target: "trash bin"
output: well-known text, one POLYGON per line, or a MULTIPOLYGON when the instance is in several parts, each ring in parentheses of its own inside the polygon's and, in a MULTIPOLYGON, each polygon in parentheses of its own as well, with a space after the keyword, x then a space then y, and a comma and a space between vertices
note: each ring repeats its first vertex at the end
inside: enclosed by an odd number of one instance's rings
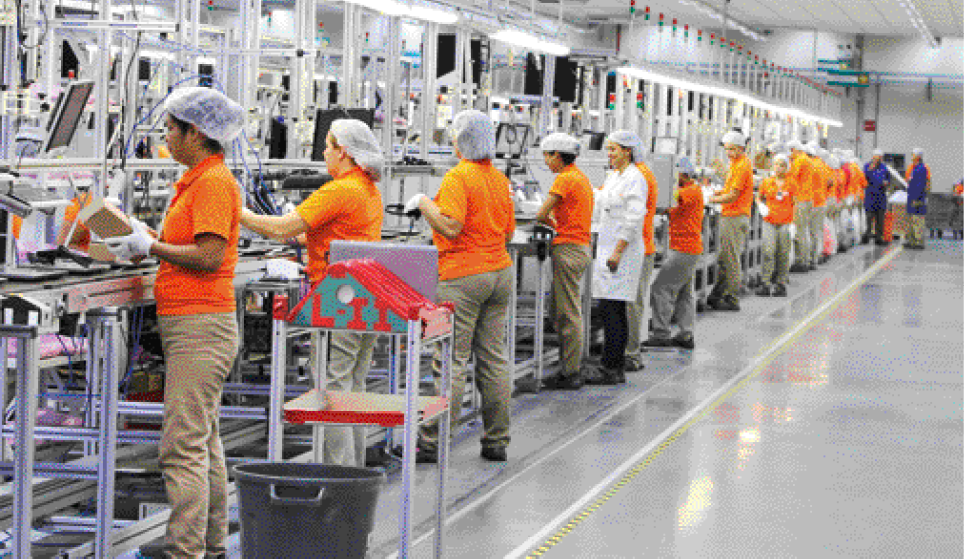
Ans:
POLYGON ((285 463, 252 463, 233 467, 239 495, 241 530, 241 550, 243 558, 365 558, 368 548, 368 540, 373 527, 378 494, 386 475, 374 469, 317 464, 285 463))

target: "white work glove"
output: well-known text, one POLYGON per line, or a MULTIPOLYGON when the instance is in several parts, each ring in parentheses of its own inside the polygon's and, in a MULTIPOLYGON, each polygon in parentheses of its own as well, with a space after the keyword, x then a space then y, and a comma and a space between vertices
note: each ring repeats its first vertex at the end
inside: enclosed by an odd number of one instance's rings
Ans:
POLYGON ((761 217, 766 218, 769 214, 769 209, 766 204, 758 200, 757 203, 758 211, 761 217))
POLYGON ((133 233, 126 236, 111 238, 105 240, 105 245, 110 252, 122 260, 129 261, 149 255, 152 246, 156 240, 148 233, 146 225, 135 219, 130 220, 133 233))
POLYGON ((425 194, 419 193, 411 198, 405 205, 404 212, 406 215, 415 214, 416 212, 420 212, 420 205, 424 199, 429 199, 425 194))

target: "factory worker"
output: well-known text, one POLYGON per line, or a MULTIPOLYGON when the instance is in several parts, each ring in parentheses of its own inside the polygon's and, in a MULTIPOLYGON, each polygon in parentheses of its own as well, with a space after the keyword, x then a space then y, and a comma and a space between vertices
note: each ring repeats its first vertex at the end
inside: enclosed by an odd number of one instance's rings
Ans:
POLYGON ((695 348, 694 331, 696 304, 693 287, 694 275, 703 251, 702 230, 704 207, 702 188, 695 182, 696 170, 689 158, 684 156, 677 161, 678 183, 673 195, 673 205, 669 210, 669 252, 656 277, 651 288, 652 324, 651 336, 643 345, 651 347, 666 347, 675 346, 686 349, 695 348), (674 319, 680 328, 678 334, 671 338, 671 323, 674 319))
POLYGON ((824 264, 830 257, 824 254, 824 226, 828 211, 827 207, 828 197, 832 182, 831 171, 825 160, 830 156, 827 151, 815 145, 812 145, 814 170, 811 183, 812 187, 811 236, 814 251, 813 256, 813 263, 824 264))
POLYGON ((833 216, 831 220, 837 236, 837 244, 836 251, 841 252, 846 252, 850 245, 850 240, 848 222, 848 213, 846 205, 848 178, 848 172, 844 167, 841 156, 835 154, 830 157, 830 166, 833 172, 833 216))
MULTIPOLYGON (((516 227, 509 180, 491 164, 495 154, 495 138, 494 125, 488 116, 476 110, 468 110, 457 114, 449 132, 460 163, 446 174, 434 200, 420 193, 407 202, 406 211, 419 210, 434 231, 433 240, 439 251, 440 281, 437 292, 439 302, 454 302, 456 315, 452 377, 451 416, 453 423, 459 419, 470 356, 474 351, 476 383, 480 390, 483 427, 481 457, 491 461, 507 461, 506 449, 510 441, 510 416, 509 405, 512 389, 511 373, 505 345, 506 319, 511 297, 513 268, 505 243, 511 240, 516 227)), ((437 462, 439 426, 434 422, 421 427, 417 462, 437 462)), ((441 379, 441 360, 438 354, 433 363, 436 379, 441 379)))
MULTIPOLYGON (((307 271, 310 282, 314 285, 324 278, 328 265, 328 251, 332 241, 343 240, 375 242, 380 240, 383 215, 381 194, 375 183, 380 179, 383 160, 379 142, 366 124, 358 120, 340 119, 333 122, 327 135, 324 154, 327 170, 334 179, 315 191, 293 211, 283 216, 264 216, 245 208, 241 214, 241 222, 246 228, 273 239, 282 240, 300 237, 306 242, 308 256, 307 271)), ((346 331, 329 332, 326 387, 332 390, 348 392, 363 392, 366 388, 365 380, 369 371, 373 350, 378 334, 346 331)), ((366 427, 326 427, 322 454, 324 463, 365 467, 366 427)), ((313 344, 318 345, 321 341, 319 335, 313 337, 313 344)))
POLYGON ((642 174, 647 186, 646 211, 643 228, 644 258, 635 301, 631 301, 627 305, 628 334, 627 338, 626 355, 624 366, 626 371, 638 371, 644 368, 642 360, 643 319, 645 314, 645 303, 649 298, 650 282, 654 268, 656 251, 654 222, 658 192, 658 185, 654 174, 645 162, 641 158, 634 163, 642 174))
POLYGON ((610 168, 603 186, 596 194, 594 217, 599 234, 593 270, 593 297, 598 299, 604 334, 604 346, 599 375, 586 380, 588 384, 610 385, 625 382, 625 353, 628 336, 627 302, 633 302, 637 297, 645 254, 642 232, 646 215, 647 183, 636 164, 642 160, 642 142, 634 132, 616 131, 608 137, 605 144, 610 168))
POLYGON ((245 111, 240 105, 214 90, 202 87, 187 87, 174 90, 165 101, 167 144, 175 160, 189 169, 174 186, 174 194, 158 241, 153 238, 142 223, 132 219, 133 235, 105 241, 108 249, 123 260, 152 255, 161 260, 154 286, 160 335, 166 364, 164 418, 159 460, 171 509, 162 557, 189 558, 225 558, 227 531, 227 476, 224 454, 219 434, 219 413, 223 384, 233 366, 239 348, 234 286, 241 205, 239 184, 224 163, 224 147, 242 131, 245 111))
POLYGON ((961 225, 964 218, 964 178, 953 185, 952 189, 954 204, 954 210, 950 221, 952 225, 953 240, 964 239, 964 232, 961 225))
MULTIPOLYGON (((91 238, 90 230, 82 223, 77 222, 77 217, 80 211, 89 200, 90 195, 74 196, 69 205, 65 210, 63 221, 56 240, 56 245, 61 245, 84 252, 88 251, 91 238), (75 229, 68 243, 66 238, 70 233, 71 228, 75 229), (76 228, 73 227, 76 222, 76 228)), ((23 221, 19 216, 11 214, 13 220, 11 225, 13 237, 19 240, 23 221)))
POLYGON ((720 250, 717 281, 706 303, 713 309, 723 311, 740 311, 739 292, 741 284, 741 257, 749 231, 750 208, 753 202, 753 168, 744 151, 746 142, 743 134, 731 130, 723 136, 722 142, 729 158, 730 164, 723 191, 709 198, 708 202, 712 204, 723 204, 720 223, 720 250))
POLYGON ((756 291, 756 295, 784 297, 787 295, 787 290, 791 244, 790 227, 793 222, 795 200, 794 185, 789 174, 790 166, 788 156, 781 154, 774 158, 773 173, 762 182, 757 199, 763 218, 763 273, 762 284, 756 291))
POLYGON ((848 195, 848 206, 850 207, 852 215, 851 219, 857 226, 855 233, 854 245, 859 238, 864 244, 869 240, 863 238, 867 225, 866 213, 864 207, 865 193, 865 189, 868 183, 860 164, 860 161, 854 155, 852 150, 848 150, 845 155, 846 157, 846 167, 849 172, 847 191, 848 195))
POLYGON ((885 216, 887 210, 888 190, 890 183, 890 177, 882 159, 884 152, 880 149, 874 149, 872 159, 864 168, 864 175, 867 181, 864 204, 867 218, 867 236, 873 235, 876 245, 882 245, 886 244, 883 237, 885 216))
POLYGON ((813 162, 801 142, 794 140, 788 143, 791 156, 791 168, 789 174, 791 189, 794 194, 794 223, 796 231, 794 241, 794 252, 797 261, 791 265, 790 272, 801 273, 809 271, 812 265, 812 242, 810 230, 813 197, 812 193, 811 178, 814 172, 813 162))
POLYGON ((827 185, 827 169, 821 157, 821 149, 814 141, 806 145, 805 149, 810 158, 812 165, 811 182, 811 206, 809 227, 811 248, 812 252, 810 269, 815 271, 816 265, 824 263, 823 251, 824 241, 824 223, 827 185))
POLYGON ((904 245, 911 249, 920 250, 925 249, 924 234, 927 196, 931 188, 931 173, 929 168, 923 161, 924 154, 922 148, 915 148, 912 153, 912 161, 906 172, 906 179, 908 184, 907 201, 907 210, 910 220, 910 230, 904 245))
POLYGON ((583 329, 580 290, 582 279, 592 258, 591 251, 591 225, 593 210, 593 189, 591 180, 574 164, 581 148, 578 140, 566 134, 556 133, 546 136, 541 145, 545 163, 556 176, 546 200, 538 212, 536 219, 555 228, 556 232, 552 247, 552 295, 555 328, 560 337, 561 371, 557 377, 545 382, 546 388, 575 390, 582 387, 581 362, 583 350, 583 329))

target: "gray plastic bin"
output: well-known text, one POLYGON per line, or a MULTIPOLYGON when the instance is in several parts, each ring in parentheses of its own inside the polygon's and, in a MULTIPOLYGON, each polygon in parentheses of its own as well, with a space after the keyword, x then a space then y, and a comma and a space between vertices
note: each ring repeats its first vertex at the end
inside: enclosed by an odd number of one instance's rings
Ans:
POLYGON ((379 490, 386 477, 382 472, 373 469, 316 464, 284 463, 252 463, 232 467, 238 488, 241 526, 241 550, 243 558, 365 558, 373 525, 379 490))

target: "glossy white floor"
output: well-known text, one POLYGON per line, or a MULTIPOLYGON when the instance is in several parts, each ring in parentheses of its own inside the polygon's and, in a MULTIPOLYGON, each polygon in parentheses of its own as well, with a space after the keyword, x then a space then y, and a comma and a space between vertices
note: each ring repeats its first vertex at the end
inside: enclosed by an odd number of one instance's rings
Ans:
MULTIPOLYGON (((962 370, 964 366, 964 269, 960 242, 932 241, 925 253, 865 247, 838 256, 815 273, 793 276, 789 299, 744 297, 741 313, 707 313, 699 316, 696 351, 648 353, 646 370, 629 375, 628 385, 519 396, 513 403, 513 440, 506 465, 489 464, 478 457, 478 425, 465 426, 458 434, 451 464, 447 557, 964 557, 962 465, 962 370)), ((380 501, 370 557, 390 557, 396 550, 397 477, 392 476, 380 501)), ((433 469, 420 466, 416 557, 429 557, 433 469)))

